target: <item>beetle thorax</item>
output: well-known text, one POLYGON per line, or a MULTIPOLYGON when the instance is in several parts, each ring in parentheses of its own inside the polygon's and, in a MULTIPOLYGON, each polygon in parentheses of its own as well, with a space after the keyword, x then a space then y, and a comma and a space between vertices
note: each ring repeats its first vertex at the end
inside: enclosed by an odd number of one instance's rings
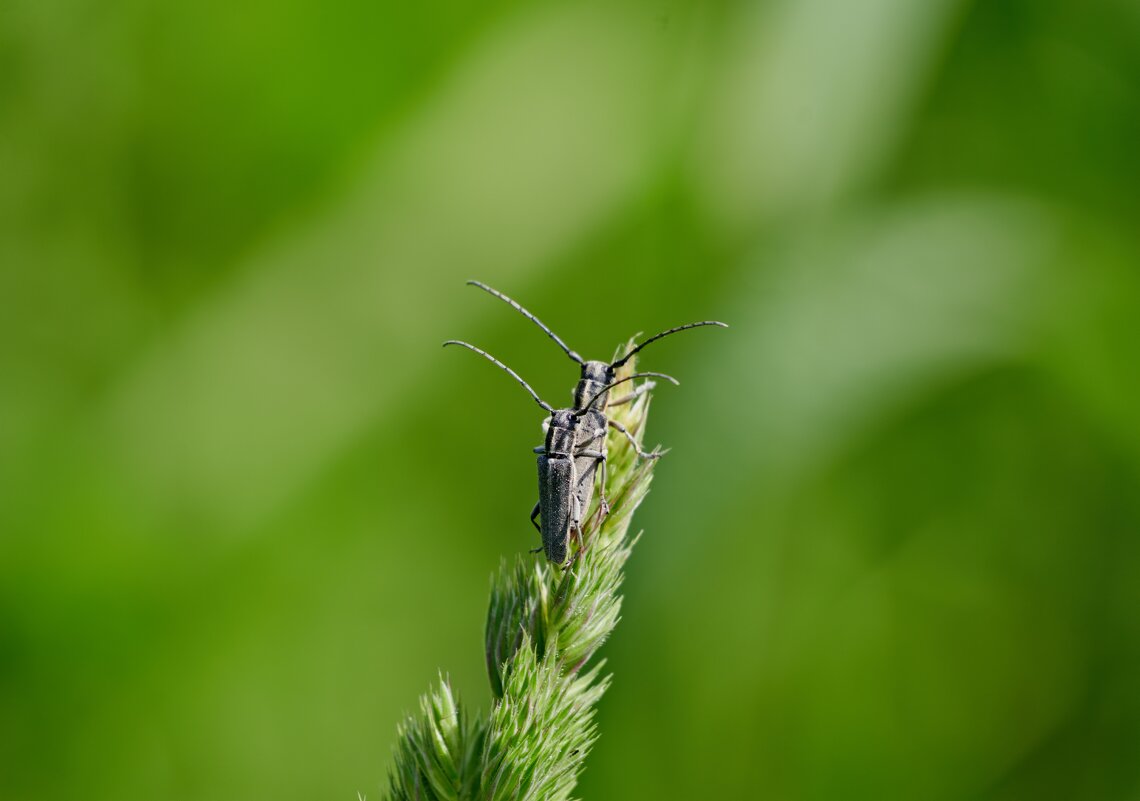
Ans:
POLYGON ((569 410, 559 410, 552 413, 546 434, 545 451, 547 456, 570 456, 573 452, 578 418, 569 410))
POLYGON ((583 409, 593 398, 592 407, 604 411, 608 397, 608 391, 601 391, 613 381, 614 371, 608 363, 600 361, 587 361, 582 364, 581 376, 574 393, 574 405, 576 409, 583 409))

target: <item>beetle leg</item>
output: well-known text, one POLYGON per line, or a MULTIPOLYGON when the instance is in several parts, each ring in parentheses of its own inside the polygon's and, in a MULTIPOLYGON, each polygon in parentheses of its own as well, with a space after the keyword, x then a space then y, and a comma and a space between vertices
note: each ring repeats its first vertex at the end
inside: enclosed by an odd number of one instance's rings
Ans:
POLYGON ((631 392, 615 400, 609 400, 606 407, 613 406, 622 405, 634 400, 638 397, 656 386, 655 382, 651 381, 647 381, 637 387, 631 392))
POLYGON ((604 453, 601 458, 600 469, 600 480, 601 482, 599 490, 599 508, 603 517, 609 516, 610 511, 610 507, 605 494, 605 490, 607 481, 607 461, 604 453))
POLYGON ((644 458, 651 458, 655 459, 663 455, 661 452, 646 452, 642 450, 639 444, 628 430, 619 422, 610 418, 607 423, 613 427, 627 438, 634 448, 639 457, 644 458))
POLYGON ((583 548, 584 543, 582 533, 582 510, 580 501, 576 491, 573 490, 577 485, 577 473, 574 461, 572 458, 571 463, 571 476, 570 485, 571 489, 569 501, 570 503, 570 518, 568 522, 570 529, 570 536, 577 539, 579 553, 583 548))
MULTIPOLYGON (((530 515, 530 519, 535 528, 541 533, 541 528, 536 520, 540 513, 540 502, 536 502, 530 515)), ((540 546, 529 550, 529 553, 538 553, 544 551, 544 546, 540 546)))
POLYGON ((545 446, 538 446, 533 449, 533 453, 542 455, 546 453, 545 446))

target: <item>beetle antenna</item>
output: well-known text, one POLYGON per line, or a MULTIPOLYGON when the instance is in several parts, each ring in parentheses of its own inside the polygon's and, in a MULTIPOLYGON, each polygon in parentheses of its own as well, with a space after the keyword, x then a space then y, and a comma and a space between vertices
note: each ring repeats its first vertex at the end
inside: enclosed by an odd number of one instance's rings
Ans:
POLYGON ((659 333, 651 337, 633 348, 623 357, 611 365, 611 368, 615 369, 620 367, 639 351, 649 344, 666 336, 682 331, 698 327, 711 325, 728 328, 727 324, 717 321, 700 321, 678 326, 659 333))
POLYGON ((583 364, 583 359, 576 352, 572 350, 546 325, 516 301, 491 287, 477 280, 468 280, 467 284, 475 286, 502 300, 511 306, 525 317, 533 322, 541 329, 557 344, 561 347, 572 360, 579 364, 583 364))
POLYGON ((505 371, 519 383, 532 397, 542 408, 549 412, 554 413, 554 408, 542 400, 526 381, 521 378, 517 373, 500 361, 483 350, 466 342, 455 340, 450 340, 443 343, 444 347, 451 345, 459 345, 473 351, 487 359, 505 371))
POLYGON ((679 381, 672 377, 666 374, 657 372, 639 372, 613 382, 602 388, 591 397, 588 403, 585 404, 583 408, 574 412, 575 416, 579 417, 589 411, 595 401, 604 393, 616 386, 623 383, 637 378, 646 377, 656 377, 665 379, 675 385, 679 385, 679 381))

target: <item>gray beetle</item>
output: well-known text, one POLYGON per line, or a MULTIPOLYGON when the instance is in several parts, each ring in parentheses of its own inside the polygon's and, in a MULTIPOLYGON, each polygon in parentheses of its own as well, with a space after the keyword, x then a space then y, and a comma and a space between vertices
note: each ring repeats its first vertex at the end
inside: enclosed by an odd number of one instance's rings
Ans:
POLYGON ((575 531, 582 546, 581 527, 584 511, 576 491, 579 482, 576 458, 590 459, 595 453, 600 457, 600 452, 588 452, 575 448, 579 418, 573 410, 553 410, 547 427, 545 444, 538 458, 539 499, 531 513, 531 521, 535 524, 535 518, 541 516, 541 526, 537 526, 543 543, 542 548, 548 560, 560 565, 567 561, 571 536, 575 531))
MULTIPOLYGON (((588 508, 589 496, 583 503, 582 488, 584 477, 579 470, 587 470, 592 485, 595 467, 606 458, 604 447, 605 423, 600 424, 601 448, 591 446, 598 440, 598 430, 582 433, 584 425, 598 425, 591 410, 596 398, 589 396, 581 409, 555 409, 540 398, 530 385, 509 367, 482 349, 463 341, 449 340, 443 346, 460 345, 484 357, 513 377, 550 416, 547 421, 544 445, 536 447, 539 487, 539 499, 529 517, 541 536, 546 557, 555 564, 562 565, 568 560, 570 537, 577 536, 580 551, 584 544, 582 537, 582 519, 588 508)), ((633 374, 599 387, 599 394, 621 383, 643 377, 659 377, 677 383, 672 377, 659 373, 645 372, 633 374)))
POLYGON ((475 286, 505 302, 540 328, 574 361, 581 366, 580 378, 573 393, 574 409, 579 414, 586 413, 577 428, 576 448, 603 454, 597 458, 582 456, 577 459, 578 501, 583 510, 588 509, 593 493, 595 473, 600 463, 601 475, 600 504, 603 514, 608 514, 608 502, 605 496, 606 482, 606 427, 612 427, 627 438, 641 458, 656 458, 661 454, 644 452, 631 433, 619 422, 608 417, 607 408, 629 402, 653 387, 653 382, 646 382, 624 396, 615 400, 610 400, 609 389, 614 385, 616 372, 641 350, 651 343, 672 334, 697 327, 708 326, 729 327, 725 323, 717 321, 702 321, 690 323, 665 330, 632 347, 625 355, 613 362, 585 360, 538 318, 514 300, 486 284, 476 280, 468 280, 467 284, 475 286))

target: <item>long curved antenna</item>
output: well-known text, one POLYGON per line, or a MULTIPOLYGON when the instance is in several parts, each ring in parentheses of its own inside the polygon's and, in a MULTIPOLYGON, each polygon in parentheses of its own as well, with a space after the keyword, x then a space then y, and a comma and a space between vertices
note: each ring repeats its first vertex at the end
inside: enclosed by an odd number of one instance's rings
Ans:
POLYGON ((513 370, 485 351, 466 342, 455 340, 450 340, 443 343, 444 347, 451 345, 459 345, 473 351, 487 359, 505 371, 517 381, 532 397, 542 408, 549 412, 554 413, 553 407, 543 401, 525 380, 524 380, 513 370))
POLYGON ((477 280, 467 280, 467 284, 475 286, 504 301, 538 326, 557 344, 561 347, 572 360, 579 364, 583 364, 583 359, 576 352, 572 350, 546 325, 531 313, 514 300, 495 289, 477 280))
POLYGON ((603 393, 608 391, 614 387, 628 381, 642 377, 656 377, 665 379, 675 385, 679 385, 679 381, 669 375, 657 372, 639 372, 613 382, 602 388, 592 396, 582 409, 574 411, 574 415, 580 417, 590 410, 593 404, 603 393))
POLYGON ((632 349, 623 357, 619 360, 614 362, 611 367, 615 369, 623 365, 634 355, 649 344, 666 336, 685 330, 698 327, 711 325, 728 328, 727 324, 717 321, 700 321, 678 326, 654 335, 632 349))

